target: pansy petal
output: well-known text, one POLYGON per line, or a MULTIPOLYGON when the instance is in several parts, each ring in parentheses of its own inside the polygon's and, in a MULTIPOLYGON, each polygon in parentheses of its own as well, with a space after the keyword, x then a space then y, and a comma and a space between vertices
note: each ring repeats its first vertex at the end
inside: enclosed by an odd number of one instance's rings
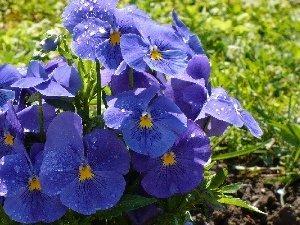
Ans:
POLYGON ((48 79, 48 76, 45 70, 41 61, 33 60, 29 63, 27 70, 27 77, 43 78, 41 79, 45 80, 48 79))
POLYGON ((113 45, 111 44, 109 39, 107 39, 99 45, 97 46, 95 50, 97 59, 107 68, 112 70, 116 70, 120 64, 123 60, 123 58, 121 52, 120 46, 119 44, 113 45))
POLYGON ((73 41, 71 47, 74 53, 82 58, 87 59, 89 59, 95 61, 96 58, 95 51, 98 45, 102 43, 104 41, 109 38, 110 24, 97 18, 88 18, 80 23, 74 27, 73 34, 73 41))
POLYGON ((0 112, 6 112, 8 109, 8 104, 7 104, 9 100, 14 100, 15 96, 15 92, 10 90, 2 89, 0 89, 0 112))
MULTIPOLYGON (((30 132, 38 133, 40 128, 39 123, 40 123, 39 118, 39 110, 38 105, 32 105, 17 113, 17 115, 23 127, 30 132)), ((44 128, 46 131, 48 127, 53 118, 56 116, 55 107, 48 105, 50 104, 45 103, 42 105, 43 111, 43 116, 44 128)))
POLYGON ((130 158, 129 153, 124 144, 115 133, 109 130, 97 129, 85 135, 84 140, 85 145, 87 148, 87 156, 89 164, 92 168, 97 171, 115 171, 121 174, 126 174, 129 170, 130 158))
POLYGON ((162 59, 152 60, 150 54, 145 55, 143 58, 144 60, 151 69, 164 73, 168 75, 173 75, 173 76, 178 74, 183 73, 187 66, 187 62, 186 60, 187 56, 186 53, 180 50, 167 50, 165 51, 161 51, 162 59))
POLYGON ((59 151, 59 149, 66 146, 71 148, 79 158, 83 157, 83 151, 82 134, 83 130, 81 117, 79 115, 72 112, 66 112, 61 113, 54 118, 50 124, 47 131, 46 136, 46 140, 45 151, 59 151))
POLYGON ((114 172, 104 172, 94 171, 95 176, 91 179, 86 180, 81 182, 79 180, 75 180, 66 187, 61 194, 61 200, 63 204, 64 204, 73 210, 85 215, 90 215, 96 212, 96 210, 104 210, 113 207, 120 199, 124 191, 126 183, 122 175, 118 173, 114 172))
POLYGON ((93 18, 91 17, 98 18, 104 20, 108 19, 106 18, 111 18, 117 5, 118 1, 119 0, 72 0, 67 6, 64 10, 63 15, 63 23, 70 33, 72 33, 73 29, 76 25, 80 23, 87 18, 93 18))
POLYGON ((49 147, 46 141, 45 147, 44 158, 40 170, 39 178, 40 176, 40 181, 43 187, 43 192, 49 195, 49 196, 53 196, 59 194, 62 190, 64 188, 71 182, 75 179, 78 179, 78 172, 81 162, 77 155, 73 152, 71 148, 65 146, 55 149, 49 147))
POLYGON ((17 154, 4 156, 1 167, 0 168, 0 175, 5 184, 7 188, 8 192, 9 195, 13 195, 15 193, 20 189, 28 184, 28 178, 31 174, 29 172, 29 167, 26 159, 24 153, 22 154, 17 154))
POLYGON ((61 85, 65 87, 68 91, 74 95, 75 95, 77 91, 79 91, 82 87, 82 81, 80 76, 77 70, 72 66, 65 65, 57 68, 53 71, 53 78, 61 85))
POLYGON ((31 223, 44 222, 49 223, 59 219, 65 214, 68 208, 62 205, 58 197, 50 197, 46 195, 39 191, 35 191, 31 192, 26 189, 20 189, 16 194, 12 196, 8 196, 5 200, 4 206, 4 210, 9 217, 14 220, 21 223, 31 223))
POLYGON ((239 111, 239 112, 244 123, 244 124, 251 133, 251 134, 257 138, 259 138, 263 133, 263 132, 259 126, 258 124, 253 117, 249 112, 245 110, 244 110, 239 111))
POLYGON ((19 72, 16 68, 9 64, 5 64, 0 66, 0 88, 4 88, 9 86, 15 82, 19 79, 21 78, 21 74, 19 72))
POLYGON ((125 143, 134 151, 138 153, 148 155, 151 157, 156 157, 160 156, 166 152, 173 144, 177 135, 173 131, 166 127, 162 125, 158 124, 154 124, 152 128, 143 128, 139 127, 139 119, 129 119, 131 118, 125 120, 122 126, 123 135, 125 143))
POLYGON ((203 180, 203 170, 202 166, 195 163, 192 163, 188 165, 182 164, 179 166, 170 167, 165 168, 164 166, 158 166, 149 171, 142 179, 142 185, 146 192, 156 197, 161 198, 167 198, 175 194, 181 194, 186 193, 196 188, 199 183, 203 180))
POLYGON ((52 80, 47 80, 49 81, 40 84, 36 86, 35 85, 35 89, 41 93, 43 95, 52 97, 53 96, 62 96, 73 97, 75 96, 66 89, 59 84, 52 80))
POLYGON ((195 79, 199 79, 204 78, 206 82, 207 82, 211 72, 211 66, 208 57, 204 55, 195 55, 189 62, 186 71, 188 75, 195 79))
POLYGON ((144 72, 147 68, 147 64, 144 62, 143 58, 147 53, 149 50, 149 45, 143 41, 143 40, 140 36, 133 34, 126 34, 121 36, 121 40, 120 45, 122 54, 125 62, 131 67, 136 70, 140 72, 144 72))
POLYGON ((22 78, 18 80, 10 86, 12 87, 25 88, 29 88, 34 87, 46 81, 42 78, 36 77, 25 77, 27 78, 22 78))

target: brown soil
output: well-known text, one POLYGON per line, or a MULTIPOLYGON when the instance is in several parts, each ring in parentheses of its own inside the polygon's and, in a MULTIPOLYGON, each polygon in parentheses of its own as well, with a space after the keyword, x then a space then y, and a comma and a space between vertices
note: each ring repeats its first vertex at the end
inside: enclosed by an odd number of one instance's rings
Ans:
POLYGON ((280 205, 280 196, 277 191, 285 186, 284 184, 279 182, 274 182, 270 184, 264 184, 264 181, 269 178, 278 176, 279 171, 266 169, 261 172, 245 172, 238 171, 232 168, 228 168, 230 176, 227 179, 227 184, 238 182, 244 183, 242 187, 235 196, 248 202, 262 211, 268 213, 265 215, 246 209, 230 205, 225 205, 220 209, 213 209, 211 212, 209 221, 205 221, 205 217, 201 214, 194 214, 193 218, 196 225, 300 225, 300 181, 298 180, 286 188, 284 198, 284 205, 280 205))

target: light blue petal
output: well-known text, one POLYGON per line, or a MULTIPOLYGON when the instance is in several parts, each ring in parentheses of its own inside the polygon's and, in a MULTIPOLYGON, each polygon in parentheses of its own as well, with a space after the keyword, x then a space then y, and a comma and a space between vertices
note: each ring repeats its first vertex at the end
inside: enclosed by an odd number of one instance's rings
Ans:
POLYGON ((186 52, 185 54, 182 50, 166 50, 160 52, 162 56, 162 59, 154 60, 152 60, 150 54, 145 55, 143 58, 144 60, 150 68, 156 71, 164 73, 168 75, 172 75, 174 76, 183 73, 187 67, 187 62, 188 64, 186 52))
POLYGON ((144 57, 149 51, 149 44, 145 43, 141 37, 137 35, 133 34, 126 34, 121 36, 121 40, 120 45, 122 54, 125 62, 131 67, 136 70, 140 72, 144 72, 146 70, 147 66, 147 65, 144 61, 144 57))

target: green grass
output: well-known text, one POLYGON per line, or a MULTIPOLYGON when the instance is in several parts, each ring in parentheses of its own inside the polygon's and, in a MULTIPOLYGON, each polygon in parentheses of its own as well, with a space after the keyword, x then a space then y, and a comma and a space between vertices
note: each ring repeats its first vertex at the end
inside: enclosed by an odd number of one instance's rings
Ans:
MULTIPOLYGON (((267 165, 272 165, 277 158, 281 159, 282 163, 287 163, 285 155, 295 151, 296 147, 287 142, 278 130, 271 122, 275 121, 280 124, 293 123, 299 123, 300 113, 300 87, 300 5, 299 1, 277 0, 270 1, 266 0, 249 1, 243 0, 208 0, 198 1, 187 0, 183 1, 169 0, 142 0, 120 1, 120 6, 124 6, 129 3, 137 5, 151 15, 154 20, 163 23, 172 23, 171 12, 174 7, 179 16, 193 32, 199 36, 212 64, 211 80, 213 87, 222 86, 234 97, 240 101, 243 107, 252 113, 264 130, 264 134, 261 139, 256 139, 250 135, 248 131, 233 128, 228 131, 225 137, 213 139, 214 143, 219 143, 215 149, 215 154, 227 153, 247 149, 254 145, 260 145, 267 141, 276 140, 273 144, 266 147, 260 147, 258 152, 258 161, 262 161, 267 165)), ((39 48, 38 44, 45 36, 45 32, 50 29, 55 29, 59 32, 67 34, 61 23, 61 13, 68 0, 58 1, 53 0, 19 1, 8 0, 0 4, 0 60, 0 64, 9 63, 18 66, 26 65, 39 48)), ((251 161, 248 166, 253 165, 255 161, 251 161)))

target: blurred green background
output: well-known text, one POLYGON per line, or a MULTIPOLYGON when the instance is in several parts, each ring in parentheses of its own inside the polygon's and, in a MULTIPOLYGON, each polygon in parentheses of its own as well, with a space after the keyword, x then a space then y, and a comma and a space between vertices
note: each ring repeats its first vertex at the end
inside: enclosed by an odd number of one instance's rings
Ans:
MULTIPOLYGON (((155 20, 162 23, 172 23, 171 10, 175 9, 182 20, 191 30, 199 36, 212 65, 211 81, 213 87, 221 86, 228 90, 229 94, 239 100, 244 108, 251 112, 265 132, 261 139, 255 139, 247 130, 232 128, 224 136, 212 139, 214 154, 218 159, 229 158, 224 154, 242 152, 248 149, 256 154, 239 156, 247 166, 261 165, 266 166, 282 166, 288 171, 293 171, 299 164, 294 161, 295 155, 299 155, 300 135, 298 131, 300 120, 300 2, 295 0, 255 0, 251 1, 247 0, 186 0, 182 1, 170 0, 151 0, 136 1, 122 0, 118 3, 120 8, 128 4, 135 4, 148 13, 155 20)), ((48 30, 53 30, 62 34, 68 34, 61 22, 62 11, 69 1, 65 0, 58 1, 54 0, 0 0, 0 64, 9 63, 15 66, 26 66, 33 55, 40 50, 39 43, 45 37, 48 30)), ((48 58, 54 57, 56 53, 51 53, 48 58)))

